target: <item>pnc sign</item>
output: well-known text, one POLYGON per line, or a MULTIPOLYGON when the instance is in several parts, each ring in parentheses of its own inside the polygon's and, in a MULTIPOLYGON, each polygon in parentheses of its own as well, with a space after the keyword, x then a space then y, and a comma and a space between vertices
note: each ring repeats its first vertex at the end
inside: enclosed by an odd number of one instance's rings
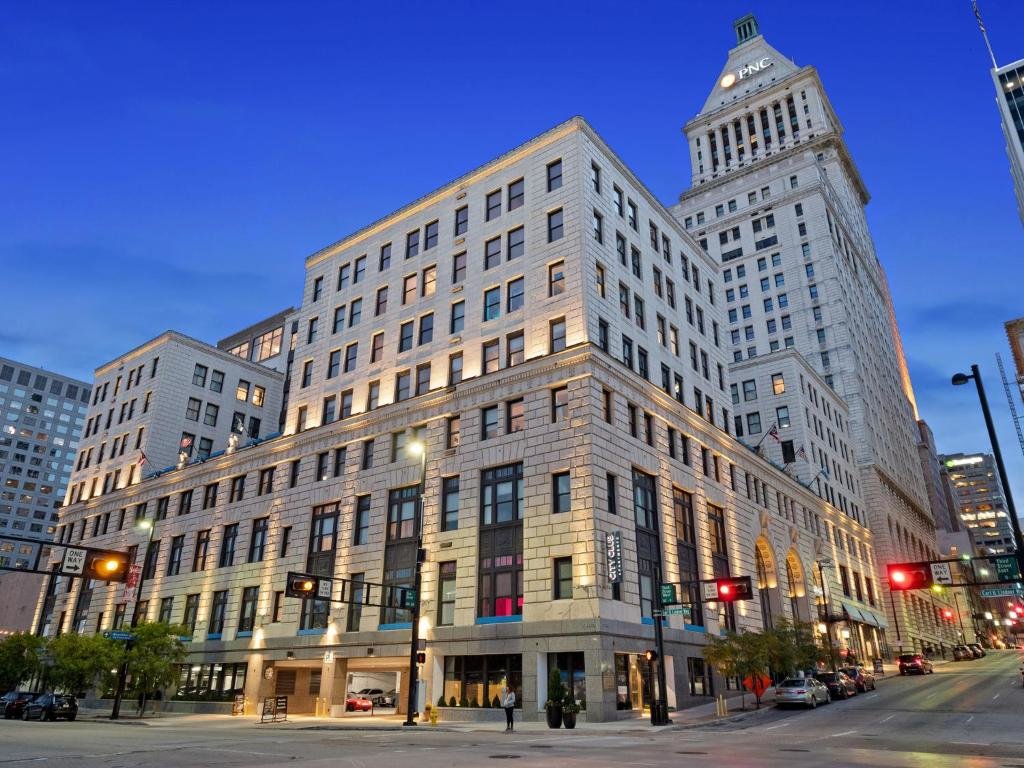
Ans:
POLYGON ((721 87, 726 88, 732 87, 737 81, 745 79, 772 66, 774 62, 768 57, 763 57, 755 61, 744 65, 734 72, 730 72, 723 76, 720 82, 721 87))

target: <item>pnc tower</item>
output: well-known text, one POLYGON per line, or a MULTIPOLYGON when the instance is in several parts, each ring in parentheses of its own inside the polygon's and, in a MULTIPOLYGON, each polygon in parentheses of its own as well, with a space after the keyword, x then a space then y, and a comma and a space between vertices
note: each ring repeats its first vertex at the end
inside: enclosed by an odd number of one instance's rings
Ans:
MULTIPOLYGON (((879 563, 936 557, 934 523, 917 455, 916 408, 886 275, 876 253, 864 211, 870 195, 843 139, 843 129, 814 66, 798 66, 764 40, 752 15, 735 22, 736 44, 699 114, 684 125, 691 157, 692 183, 673 210, 685 228, 721 266, 734 380, 742 379, 737 370, 769 365, 787 349, 795 349, 809 368, 849 405, 848 443, 838 444, 834 428, 814 418, 789 420, 794 410, 813 409, 819 397, 809 386, 803 404, 758 415, 757 431, 778 425, 780 442, 764 440, 761 451, 778 452, 781 445, 804 447, 806 459, 784 454, 782 463, 843 511, 867 524, 874 532, 879 563)), ((895 606, 904 636, 889 635, 893 645, 937 645, 934 596, 900 593, 895 606)), ((736 433, 752 444, 760 439, 749 423, 737 418, 736 433)), ((892 622, 892 602, 884 600, 892 622)), ((884 566, 878 582, 885 584, 884 566)))

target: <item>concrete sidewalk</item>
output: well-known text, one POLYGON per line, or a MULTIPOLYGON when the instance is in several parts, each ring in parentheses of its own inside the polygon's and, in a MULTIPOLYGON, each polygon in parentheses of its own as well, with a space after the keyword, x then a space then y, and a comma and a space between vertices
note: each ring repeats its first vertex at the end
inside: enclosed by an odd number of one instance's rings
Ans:
MULTIPOLYGON (((256 715, 235 716, 225 715, 162 713, 148 715, 140 719, 134 713, 124 714, 116 721, 109 720, 109 710, 81 709, 80 720, 118 725, 185 728, 189 727, 218 728, 249 726, 266 729, 341 731, 355 731, 414 730, 403 726, 404 715, 371 715, 367 713, 351 713, 339 718, 293 715, 285 722, 261 723, 256 715)), ((770 688, 763 697, 760 710, 754 708, 754 696, 748 693, 745 698, 746 709, 740 709, 741 697, 737 694, 726 699, 729 715, 717 717, 715 701, 669 713, 673 725, 657 727, 651 725, 648 717, 636 717, 615 721, 592 723, 579 719, 575 730, 584 733, 630 733, 658 731, 667 728, 683 729, 739 721, 774 709, 774 691, 770 688)), ((503 721, 443 721, 434 726, 420 719, 418 728, 437 732, 484 733, 503 732, 503 721)), ((515 730, 528 733, 549 731, 542 712, 540 721, 516 722, 515 730)), ((900 675, 896 664, 886 663, 882 674, 875 677, 879 683, 900 675)), ((932 662, 937 666, 948 664, 948 660, 937 659, 932 662)))

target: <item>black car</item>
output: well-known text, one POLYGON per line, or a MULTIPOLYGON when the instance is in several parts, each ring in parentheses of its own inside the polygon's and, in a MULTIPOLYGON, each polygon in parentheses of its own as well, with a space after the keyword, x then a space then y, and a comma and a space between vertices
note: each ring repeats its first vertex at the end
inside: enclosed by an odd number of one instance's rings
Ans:
POLYGON ((840 699, 844 699, 857 695, 857 687, 854 681, 842 672, 826 672, 822 673, 816 673, 814 677, 828 688, 830 695, 833 700, 840 699))
POLYGON ((56 694, 51 693, 39 696, 25 705, 22 714, 22 720, 26 721, 35 719, 53 721, 62 718, 72 721, 76 719, 78 711, 78 703, 76 698, 70 695, 56 694))
POLYGON ((21 717, 25 704, 38 696, 38 692, 20 691, 11 691, 4 695, 0 700, 0 711, 2 711, 5 719, 11 719, 21 717))

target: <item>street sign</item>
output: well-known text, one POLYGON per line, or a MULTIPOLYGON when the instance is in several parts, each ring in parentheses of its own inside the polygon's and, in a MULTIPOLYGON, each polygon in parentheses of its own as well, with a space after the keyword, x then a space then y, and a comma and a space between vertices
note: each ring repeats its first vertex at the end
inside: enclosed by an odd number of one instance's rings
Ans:
POLYGON ((321 578, 317 584, 317 597, 321 599, 330 599, 331 597, 333 584, 332 580, 321 578))
POLYGON ((674 615, 682 616, 686 618, 691 618, 692 611, 691 606, 675 605, 664 608, 663 615, 673 616, 674 615))
POLYGON ((704 602, 713 601, 717 600, 718 594, 717 583, 713 580, 709 581, 702 581, 701 584, 702 598, 704 602))
POLYGON ((930 568, 932 576, 933 583, 937 584, 948 585, 953 583, 952 575, 949 563, 943 562, 935 562, 930 564, 930 568))
POLYGON ((981 597, 988 598, 1015 597, 1021 591, 1016 588, 1012 587, 995 587, 991 588, 981 588, 981 597))
POLYGON ((667 606, 674 605, 678 603, 676 592, 676 588, 674 584, 666 583, 660 584, 660 601, 663 606, 667 606))
POLYGON ((122 630, 110 630, 103 632, 103 637, 116 641, 130 641, 136 639, 136 635, 131 632, 122 630))
POLYGON ((616 530, 611 532, 606 533, 606 553, 608 572, 608 582, 611 584, 622 584, 623 576, 621 532, 616 530))
POLYGON ((1021 578, 1016 555, 1006 555, 1000 556, 989 557, 989 562, 994 566, 998 581, 1015 581, 1021 578))
POLYGON ((87 549, 67 547, 65 549, 64 556, 61 567, 61 572, 66 575, 83 575, 87 553, 87 549))
POLYGON ((403 590, 403 607, 409 610, 415 609, 417 595, 416 590, 411 588, 407 588, 403 590))

